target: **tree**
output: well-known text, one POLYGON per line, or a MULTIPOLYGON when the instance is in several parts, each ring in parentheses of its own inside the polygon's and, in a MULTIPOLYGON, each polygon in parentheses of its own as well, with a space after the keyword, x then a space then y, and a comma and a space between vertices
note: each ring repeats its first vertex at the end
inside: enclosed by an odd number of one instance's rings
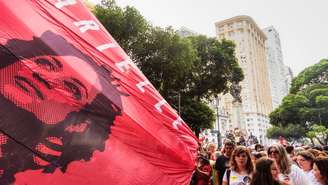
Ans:
POLYGON ((152 28, 149 35, 148 39, 143 43, 143 47, 138 49, 135 54, 136 56, 136 63, 147 77, 159 91, 163 97, 165 97, 169 103, 176 103, 177 98, 172 98, 179 93, 184 94, 188 89, 186 81, 188 80, 187 74, 191 73, 192 68, 197 57, 195 49, 191 45, 188 40, 184 39, 177 35, 171 27, 165 29, 157 28, 152 28))
POLYGON ((143 43, 148 37, 148 32, 151 28, 150 24, 146 20, 134 7, 128 6, 124 8, 117 6, 114 0, 102 0, 100 5, 96 5, 93 9, 94 14, 102 24, 106 28, 125 51, 133 58, 134 58, 135 49, 141 48, 143 43))
MULTIPOLYGON (((283 100, 281 105, 269 114, 270 119, 270 123, 278 127, 283 128, 287 127, 290 124, 304 128, 307 132, 307 137, 313 140, 314 136, 313 134, 318 132, 317 128, 328 127, 328 75, 328 60, 321 60, 319 63, 307 68, 300 73, 293 81, 292 86, 290 92, 283 100), (319 127, 315 126, 317 123, 319 127)), ((273 128, 272 130, 269 132, 273 132, 273 128)))
POLYGON ((205 103, 201 101, 197 101, 193 99, 184 99, 183 104, 182 111, 182 115, 181 115, 186 122, 189 123, 190 128, 194 131, 196 136, 199 137, 200 130, 203 128, 212 128, 214 124, 212 124, 215 120, 215 115, 212 109, 208 107, 209 106, 205 103))
POLYGON ((217 94, 229 92, 233 84, 237 84, 244 79, 242 70, 239 65, 235 56, 235 44, 231 41, 225 40, 219 41, 214 38, 208 38, 205 36, 199 35, 201 36, 193 36, 188 38, 197 52, 198 60, 195 61, 193 68, 192 73, 189 74, 188 87, 190 95, 196 97, 199 99, 203 98, 208 99, 217 95, 217 94))
POLYGON ((290 123, 300 125, 304 127, 309 130, 311 126, 316 123, 319 123, 327 126, 328 120, 328 109, 327 111, 328 103, 328 87, 326 86, 316 84, 314 85, 308 86, 304 89, 300 91, 296 94, 290 94, 284 98, 282 104, 269 115, 270 119, 270 123, 274 125, 280 125, 285 126, 290 123))
POLYGON ((322 145, 328 145, 328 128, 322 125, 316 124, 315 124, 311 127, 310 131, 307 132, 306 135, 311 140, 314 145, 314 139, 315 139, 322 145))
POLYGON ((218 41, 214 38, 208 38, 205 36, 196 36, 187 38, 183 38, 178 35, 175 30, 170 27, 164 29, 151 26, 136 9, 132 7, 121 8, 117 6, 114 0, 103 0, 101 5, 97 5, 93 10, 94 13, 100 21, 129 55, 149 80, 167 101, 171 105, 178 105, 178 95, 182 100, 182 117, 198 135, 200 128, 210 128, 214 121, 214 113, 206 104, 205 99, 209 99, 214 96, 222 92, 226 93, 230 91, 236 92, 236 98, 239 94, 237 85, 243 78, 243 74, 241 69, 238 64, 234 54, 235 45, 230 41, 218 41))
POLYGON ((312 66, 307 68, 300 73, 297 77, 293 79, 292 84, 290 89, 290 93, 296 93, 304 88, 309 85, 316 84, 328 85, 328 59, 322 59, 320 62, 312 66))
POLYGON ((274 126, 268 129, 267 133, 267 137, 270 138, 277 139, 281 136, 285 138, 286 138, 286 140, 290 142, 294 142, 303 138, 306 133, 306 129, 303 127, 299 125, 292 124, 288 124, 286 127, 276 126, 274 126))

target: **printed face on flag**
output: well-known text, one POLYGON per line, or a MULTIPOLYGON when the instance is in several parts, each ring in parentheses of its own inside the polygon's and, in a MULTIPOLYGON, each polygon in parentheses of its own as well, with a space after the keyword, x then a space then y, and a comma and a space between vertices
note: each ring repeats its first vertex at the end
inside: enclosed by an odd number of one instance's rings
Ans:
POLYGON ((27 184, 39 185, 76 184, 84 185, 91 184, 103 185, 108 184, 189 184, 194 166, 198 146, 197 139, 179 116, 156 90, 114 39, 79 0, 12 0, 0 2, 0 185, 27 184))
POLYGON ((33 112, 38 119, 47 124, 55 124, 64 119, 68 113, 79 110, 85 105, 92 101, 101 88, 98 75, 92 67, 86 62, 74 56, 59 57, 55 56, 37 56, 32 58, 18 61, 13 61, 13 63, 4 68, 0 69, 0 73, 3 74, 0 86, 2 87, 0 91, 6 98, 13 102, 18 106, 28 111, 33 112), (87 77, 82 77, 81 74, 88 74, 87 77), (52 116, 47 115, 47 112, 54 115, 52 116), (59 110, 61 114, 56 114, 59 110))
POLYGON ((120 100, 120 93, 111 80, 111 74, 91 59, 61 37, 51 32, 46 32, 41 37, 30 40, 20 40, 16 39, 8 40, 5 45, 0 45, 0 56, 1 60, 0 71, 0 104, 7 108, 0 111, 0 117, 6 117, 0 124, 0 128, 4 133, 0 133, 0 184, 9 184, 13 182, 15 173, 31 169, 43 169, 44 173, 52 173, 58 168, 64 172, 70 162, 82 159, 86 161, 90 160, 95 150, 103 151, 110 132, 110 128, 117 116, 121 114, 120 100), (59 51, 55 52, 47 47, 43 41, 56 39, 58 45, 64 52, 59 51), (116 105, 105 95, 110 93, 112 99, 115 99, 116 105), (14 46, 18 55, 10 51, 14 46), (106 90, 105 94, 102 91, 106 90))

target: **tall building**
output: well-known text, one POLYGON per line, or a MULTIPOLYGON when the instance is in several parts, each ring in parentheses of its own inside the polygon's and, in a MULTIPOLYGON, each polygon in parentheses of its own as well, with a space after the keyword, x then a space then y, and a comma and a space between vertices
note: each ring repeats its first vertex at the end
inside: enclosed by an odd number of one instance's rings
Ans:
POLYGON ((284 96, 285 97, 288 93, 288 91, 290 84, 287 80, 287 75, 289 72, 288 67, 285 66, 283 62, 283 57, 281 47, 280 38, 279 34, 273 26, 271 26, 264 29, 263 30, 263 31, 267 37, 266 43, 265 43, 267 55, 267 64, 269 75, 271 91, 272 99, 272 103, 273 109, 277 108, 281 103, 284 96), (286 71, 287 68, 288 71, 286 71))
MULTIPOLYGON (((232 40, 236 45, 236 56, 240 65, 243 70, 245 78, 241 83, 242 89, 241 94, 242 102, 240 103, 234 101, 231 95, 228 94, 221 97, 220 106, 231 114, 231 122, 233 127, 241 129, 249 135, 254 135, 263 143, 267 143, 266 130, 270 127, 268 115, 272 110, 272 102, 268 69, 266 59, 265 42, 267 38, 251 17, 247 16, 238 16, 215 23, 217 36, 219 40, 223 39, 232 40)), ((223 129, 221 132, 225 132, 223 129)))
POLYGON ((286 66, 285 67, 285 72, 284 70, 285 74, 285 81, 287 88, 288 93, 291 86, 292 80, 294 78, 293 73, 290 67, 286 66))

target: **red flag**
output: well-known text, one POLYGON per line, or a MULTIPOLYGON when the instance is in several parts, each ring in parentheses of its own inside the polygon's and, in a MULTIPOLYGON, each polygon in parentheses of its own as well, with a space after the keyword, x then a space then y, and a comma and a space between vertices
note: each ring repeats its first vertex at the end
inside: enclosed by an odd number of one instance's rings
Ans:
POLYGON ((155 89, 105 29, 85 7, 81 2, 74 0, 12 0, 0 2, 0 134, 0 185, 16 184, 21 185, 90 184, 94 185, 111 184, 119 185, 140 184, 188 184, 194 167, 194 162, 197 150, 197 140, 188 127, 155 89))

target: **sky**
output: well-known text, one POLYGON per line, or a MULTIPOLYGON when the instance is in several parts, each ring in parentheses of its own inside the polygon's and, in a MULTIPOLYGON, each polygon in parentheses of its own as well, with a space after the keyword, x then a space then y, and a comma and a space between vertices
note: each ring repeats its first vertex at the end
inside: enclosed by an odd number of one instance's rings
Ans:
MULTIPOLYGON (((134 7, 151 23, 155 26, 165 27, 170 26, 176 29, 186 27, 198 33, 214 37, 215 35, 215 28, 214 23, 220 21, 239 15, 250 15, 261 29, 270 26, 274 26, 279 33, 280 37, 283 56, 283 62, 292 69, 295 76, 304 69, 318 62, 324 58, 328 58, 328 15, 327 10, 328 4, 328 0, 234 0, 116 0, 117 4, 122 7, 129 5, 134 7)), ((101 0, 90 0, 97 4, 101 0)))

